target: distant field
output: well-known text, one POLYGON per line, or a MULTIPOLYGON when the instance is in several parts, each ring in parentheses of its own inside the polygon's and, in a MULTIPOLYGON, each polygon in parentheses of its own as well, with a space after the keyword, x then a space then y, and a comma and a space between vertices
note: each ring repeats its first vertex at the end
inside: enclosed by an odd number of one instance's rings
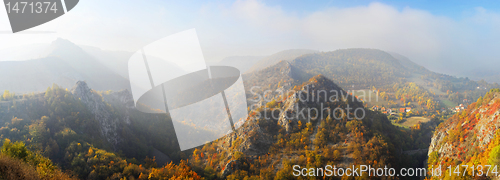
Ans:
POLYGON ((418 123, 419 122, 425 123, 426 122, 430 121, 430 119, 428 118, 417 116, 413 116, 415 117, 406 118, 406 120, 402 123, 400 124, 403 126, 410 127, 418 123))
POLYGON ((455 107, 456 105, 457 104, 447 99, 441 98, 440 99, 442 102, 446 107, 447 108, 455 107))

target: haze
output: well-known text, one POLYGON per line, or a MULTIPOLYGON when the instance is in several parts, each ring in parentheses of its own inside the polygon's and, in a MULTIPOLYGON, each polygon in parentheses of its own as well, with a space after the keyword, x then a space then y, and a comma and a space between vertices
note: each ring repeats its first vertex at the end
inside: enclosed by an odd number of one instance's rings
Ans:
POLYGON ((47 44, 59 37, 69 40, 77 44, 97 47, 108 50, 116 50, 132 52, 149 43, 171 34, 196 27, 205 58, 209 62, 216 62, 230 56, 264 56, 288 49, 309 49, 323 51, 330 51, 347 48, 372 48, 402 54, 420 65, 437 72, 475 79, 484 79, 496 83, 500 73, 497 63, 500 51, 500 12, 498 7, 481 1, 467 2, 452 1, 453 6, 443 5, 432 7, 426 6, 424 2, 396 2, 354 1, 349 3, 333 1, 307 2, 285 1, 260 1, 254 0, 203 2, 152 1, 147 3, 129 0, 125 1, 112 0, 107 1, 87 0, 81 2, 71 12, 53 21, 19 34, 9 33, 10 27, 5 10, 0 7, 0 50, 0 55, 5 54, 0 61, 25 60, 17 57, 35 57, 41 52, 33 44, 47 44), (27 53, 10 50, 17 47, 29 47, 31 55, 21 56, 12 56, 13 51, 18 55, 27 53))

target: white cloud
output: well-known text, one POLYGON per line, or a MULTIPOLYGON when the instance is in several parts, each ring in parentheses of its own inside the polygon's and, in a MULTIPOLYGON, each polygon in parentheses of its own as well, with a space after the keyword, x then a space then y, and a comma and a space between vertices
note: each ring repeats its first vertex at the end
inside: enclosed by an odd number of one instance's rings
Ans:
POLYGON ((343 48, 353 48, 360 47, 381 49, 396 52, 407 55, 412 55, 425 54, 435 56, 442 50, 446 36, 446 29, 452 28, 453 24, 450 19, 441 17, 436 17, 426 12, 409 8, 404 8, 401 12, 393 7, 378 3, 373 3, 366 7, 344 8, 346 9, 331 8, 321 12, 317 12, 305 18, 303 27, 305 33, 311 40, 313 44, 332 49, 343 48))
POLYGON ((457 21, 449 17, 434 15, 426 11, 407 7, 400 10, 388 5, 380 3, 372 3, 367 6, 362 6, 347 8, 330 7, 298 18, 294 13, 284 11, 279 7, 269 7, 265 3, 254 0, 247 1, 237 1, 232 8, 232 16, 247 23, 247 27, 260 31, 261 35, 268 37, 276 37, 268 40, 270 48, 277 46, 290 49, 289 45, 297 45, 297 48, 308 48, 329 51, 344 48, 374 48, 399 53, 407 56, 414 61, 436 71, 457 75, 468 75, 463 73, 485 64, 495 65, 500 53, 500 33, 500 15, 496 12, 492 12, 480 7, 474 9, 473 13, 457 21), (287 37, 283 38, 284 33, 287 37))
MULTIPOLYGON (((49 42, 56 36, 68 39, 78 44, 90 45, 108 49, 133 51, 155 40, 186 29, 196 28, 198 33, 205 58, 209 61, 217 61, 232 55, 267 55, 281 50, 293 48, 305 48, 329 51, 344 48, 375 48, 399 53, 407 56, 414 61, 431 69, 450 74, 458 74, 484 64, 491 68, 498 68, 495 62, 500 55, 500 14, 481 7, 471 8, 471 12, 464 12, 463 17, 455 18, 434 15, 424 10, 407 7, 400 10, 392 6, 380 3, 372 3, 368 5, 347 8, 329 7, 309 13, 287 11, 279 6, 270 6, 263 1, 253 0, 240 0, 233 2, 202 3, 198 4, 163 2, 140 3, 130 0, 112 0, 108 1, 86 0, 81 2, 65 16, 33 29, 39 31, 58 31, 54 36, 10 35, 0 34, 0 49, 15 44, 49 42)), ((5 13, 0 11, 0 27, 4 28, 6 17, 2 17, 5 13)))

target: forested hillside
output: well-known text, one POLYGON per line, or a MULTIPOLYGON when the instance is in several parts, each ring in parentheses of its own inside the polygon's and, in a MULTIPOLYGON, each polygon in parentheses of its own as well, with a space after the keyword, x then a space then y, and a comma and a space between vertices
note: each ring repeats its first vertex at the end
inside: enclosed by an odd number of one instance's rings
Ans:
MULTIPOLYGON (((487 91, 492 88, 499 88, 500 86, 495 83, 491 84, 484 81, 474 81, 467 78, 451 76, 430 71, 423 67, 414 63, 404 56, 394 53, 390 54, 381 50, 373 49, 341 49, 329 52, 321 52, 306 54, 289 61, 292 67, 301 71, 311 77, 318 74, 322 74, 344 88, 357 90, 362 89, 372 89, 372 87, 385 91, 392 92, 392 88, 395 83, 399 84, 412 82, 428 91, 432 94, 436 94, 436 98, 442 95, 441 100, 446 99, 450 100, 455 106, 466 100, 476 99, 487 91)), ((267 80, 270 69, 262 69, 264 70, 248 73, 246 74, 258 74, 263 73, 261 76, 257 75, 247 75, 256 77, 252 78, 246 78, 252 80, 252 84, 260 84, 258 82, 267 80)), ((275 64, 266 66, 275 68, 273 69, 280 69, 279 64, 275 64)), ((276 80, 271 83, 278 84, 276 80)), ((450 107, 449 104, 442 104, 450 107)))
MULTIPOLYGON (((319 115, 312 118, 293 118, 302 108, 319 108, 322 104, 331 109, 338 108, 344 109, 349 106, 353 108, 363 108, 363 103, 350 95, 324 76, 319 75, 312 78, 302 85, 296 87, 300 91, 288 95, 285 100, 275 99, 253 111, 245 124, 236 132, 216 141, 194 150, 189 161, 194 170, 208 179, 220 178, 235 179, 301 179, 292 175, 292 163, 308 168, 323 167, 328 164, 335 164, 342 167, 364 164, 380 167, 388 166, 397 168, 406 167, 419 167, 424 157, 420 155, 408 155, 402 151, 420 148, 417 138, 424 129, 403 130, 391 124, 385 115, 365 109, 366 115, 363 119, 348 119, 355 114, 343 114, 319 115), (345 99, 333 102, 322 100, 325 96, 329 98, 331 94, 320 95, 320 101, 299 101, 300 96, 306 96, 314 94, 322 90, 331 90, 346 93, 345 99)), ((320 176, 316 179, 324 178, 320 176)))
MULTIPOLYGON (((284 91, 292 89, 296 86, 301 84, 306 81, 314 75, 306 73, 290 64, 290 63, 286 61, 282 61, 275 65, 256 72, 244 74, 243 76, 244 84, 248 98, 257 98, 253 94, 258 94, 260 95, 267 90, 271 91, 273 93, 278 89, 280 89, 284 91)), ((273 94, 269 94, 271 97, 273 94)), ((250 102, 253 100, 249 100, 250 102)))
POLYGON ((394 58, 389 54, 380 50, 364 49, 349 49, 345 50, 340 50, 329 52, 311 54, 302 56, 292 61, 292 65, 308 73, 315 74, 322 74, 329 78, 333 79, 343 87, 351 88, 353 86, 358 89, 363 88, 368 88, 374 86, 380 87, 402 81, 406 77, 410 76, 410 72, 407 72, 398 60, 394 58))
MULTIPOLYGON (((54 164, 56 168, 48 174, 69 178, 73 176, 82 179, 117 179, 125 177, 129 179, 145 179, 153 177, 170 177, 218 179, 241 179, 245 177, 287 179, 292 178, 289 164, 293 163, 309 167, 317 167, 333 163, 348 166, 355 164, 366 163, 378 167, 389 165, 393 167, 419 167, 423 157, 419 155, 406 155, 403 151, 425 147, 425 141, 418 137, 428 129, 403 130, 391 124, 385 115, 365 109, 363 103, 322 75, 318 75, 294 87, 298 92, 276 98, 251 112, 248 120, 238 131, 197 149, 184 152, 179 152, 174 131, 168 116, 146 114, 136 111, 130 103, 129 91, 111 92, 100 92, 89 89, 84 82, 80 82, 71 90, 63 89, 55 85, 47 89, 46 93, 16 96, 6 91, 2 97, 0 115, 4 124, 0 131, 4 148, 15 147, 25 148, 26 152, 54 164), (321 104, 331 108, 362 108, 366 113, 364 118, 352 119, 353 111, 348 115, 322 115, 316 113, 314 118, 290 118, 275 112, 298 113, 294 108, 320 108, 321 104), (338 91, 346 95, 338 101, 332 102, 324 98, 332 94, 320 96, 324 100, 316 102, 311 101, 299 102, 300 97, 322 90, 329 91, 338 91), (161 159, 163 152, 173 159, 173 164, 161 159), (406 161, 401 161, 397 156, 404 156, 406 161), (97 112, 91 107, 99 107, 97 112), (258 115, 267 113, 268 117, 258 115)), ((23 164, 34 177, 41 172, 29 169, 40 165, 30 160, 24 160, 22 156, 5 153, 3 157, 10 162, 23 164)), ((42 180, 45 176, 38 175, 42 180)))
MULTIPOLYGON (((0 118, 2 125, 0 132, 3 143, 18 142, 23 142, 28 149, 40 156, 47 157, 64 171, 71 170, 70 174, 83 179, 105 179, 109 177, 124 177, 145 178, 149 176, 168 177, 183 174, 187 177, 198 177, 184 162, 177 165, 171 164, 170 158, 177 162, 184 156, 180 151, 170 118, 165 114, 148 114, 140 112, 133 107, 130 93, 126 90, 118 92, 99 92, 89 89, 84 82, 80 82, 71 90, 63 89, 56 85, 48 88, 45 93, 20 96, 13 96, 7 92, 3 93, 0 109, 0 118), (95 111, 92 107, 96 107, 95 111)), ((14 143, 18 146, 25 146, 18 143, 14 143)), ((9 156, 15 158, 23 158, 16 156, 9 156)))
POLYGON ((21 94, 5 91, 0 98, 0 138, 4 144, 0 160, 17 165, 17 169, 1 169, 3 177, 12 177, 5 172, 24 172, 28 176, 43 179, 50 177, 89 179, 159 179, 163 178, 224 179, 292 179, 291 163, 305 167, 320 167, 330 163, 345 167, 363 164, 375 167, 423 167, 426 155, 418 152, 429 147, 432 130, 452 113, 458 113, 442 124, 434 135, 429 152, 429 165, 447 165, 469 163, 495 163, 499 135, 490 132, 496 132, 497 96, 499 90, 492 90, 474 104, 469 102, 497 85, 434 73, 400 56, 373 49, 350 49, 302 55, 290 61, 284 60, 266 68, 243 75, 248 104, 249 119, 238 130, 204 146, 181 152, 175 134, 176 130, 193 130, 200 134, 210 133, 208 126, 198 127, 188 120, 175 130, 168 114, 147 114, 136 110, 129 90, 113 91, 96 91, 84 81, 79 81, 73 88, 67 89, 54 84, 43 92, 21 94), (361 111, 327 114, 314 110, 310 117, 298 117, 302 109, 348 109, 362 109, 363 118, 352 118, 360 115, 361 111), (361 90, 375 94, 380 101, 375 103, 369 98, 351 90, 361 90), (406 126, 401 124, 413 117, 426 120, 413 122, 406 126), (470 104, 467 110, 449 108, 459 104, 470 104), (329 99, 333 92, 340 93, 336 102, 329 99), (305 97, 317 97, 313 100, 301 101, 305 97))
POLYGON ((447 178, 445 179, 460 178, 495 178, 498 174, 498 170, 496 166, 500 165, 500 120, 498 115, 500 114, 500 89, 492 89, 482 97, 475 102, 468 106, 466 110, 456 114, 441 124, 436 130, 432 139, 428 154, 429 154, 428 165, 429 169, 441 166, 443 173, 441 177, 433 177, 436 179, 447 178), (471 167, 466 172, 464 166, 471 167), (448 165, 453 168, 447 169, 448 165), (457 165, 461 167, 456 170, 457 165), (491 164, 491 168, 487 167, 491 164))

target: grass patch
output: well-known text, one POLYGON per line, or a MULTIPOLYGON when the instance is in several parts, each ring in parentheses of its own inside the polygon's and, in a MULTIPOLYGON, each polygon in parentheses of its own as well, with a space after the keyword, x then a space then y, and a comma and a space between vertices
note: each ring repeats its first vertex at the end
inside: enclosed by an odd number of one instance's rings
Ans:
POLYGON ((415 117, 406 118, 403 123, 400 124, 400 125, 408 127, 412 127, 414 125, 418 124, 418 122, 425 123, 431 120, 428 118, 423 117, 419 116, 413 116, 415 117))
POLYGON ((447 108, 451 108, 456 106, 456 103, 453 102, 448 99, 440 99, 443 105, 447 108))

